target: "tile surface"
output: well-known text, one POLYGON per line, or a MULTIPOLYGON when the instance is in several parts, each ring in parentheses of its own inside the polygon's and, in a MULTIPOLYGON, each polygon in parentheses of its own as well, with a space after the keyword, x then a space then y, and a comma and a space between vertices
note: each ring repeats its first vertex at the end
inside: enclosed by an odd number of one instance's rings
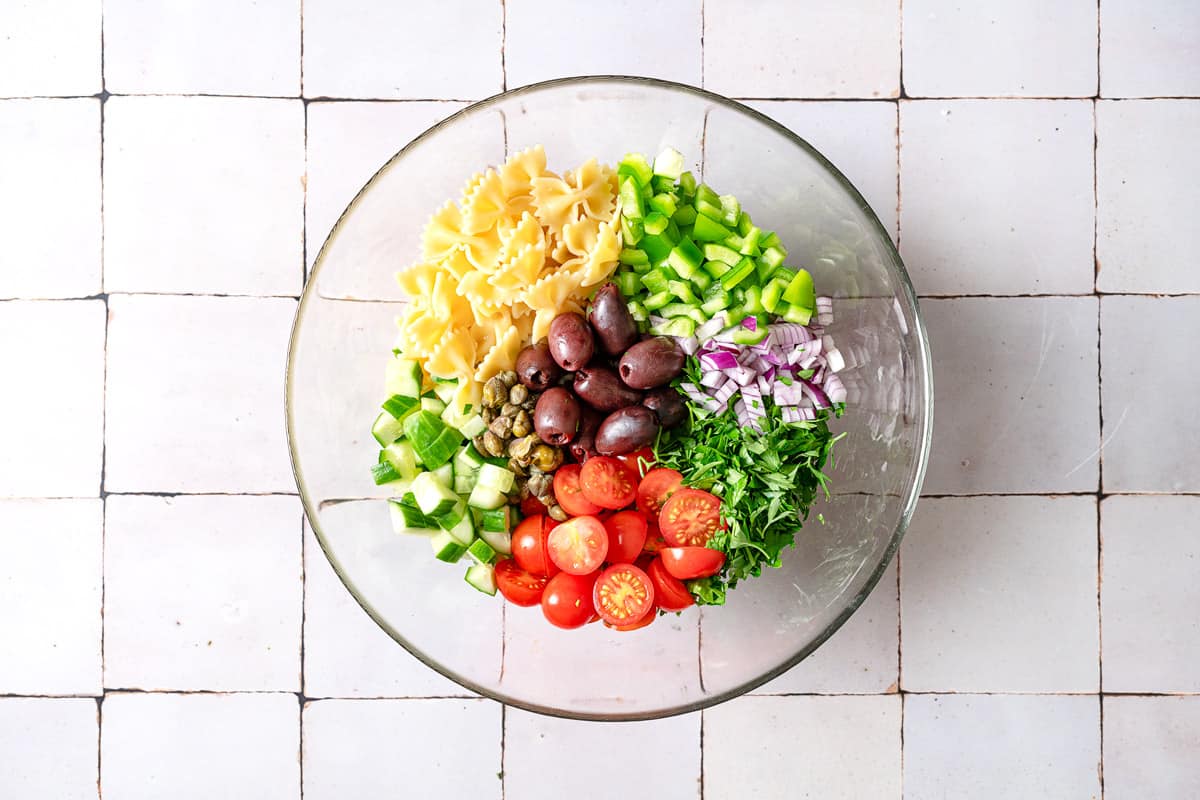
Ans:
POLYGON ((1190 0, 1158 0, 1150 4, 1135 0, 1104 0, 1101 4, 1101 45, 1100 50, 1101 94, 1106 97, 1200 96, 1200 71, 1196 68, 1200 60, 1200 6, 1190 0))
POLYGON ((102 503, 98 498, 67 500, 0 500, 0 610, 0 654, 0 694, 99 694, 101 690, 101 645, 102 503), (54 569, 47 573, 30 567, 37 564, 54 564, 54 569))
POLYGON ((904 768, 905 798, 988 798, 992 800, 1021 800, 1034 797, 1057 798, 1100 798, 1100 703, 1097 697, 1071 696, 913 695, 905 699, 904 728, 905 755, 904 768))
POLYGON ((285 299, 119 296, 110 298, 110 335, 108 347, 106 485, 108 491, 291 492, 296 489, 288 462, 283 419, 285 345, 297 303, 285 299))
POLYGON ((1093 286, 1094 193, 1092 104, 1088 101, 1013 100, 1009 101, 933 100, 900 102, 901 252, 921 295, 1091 293, 1093 286))
POLYGON ((1108 497, 1101 506, 1102 553, 1101 614, 1103 630, 1103 679, 1106 692, 1200 692, 1200 674, 1195 667, 1200 659, 1200 539, 1195 528, 1200 509, 1200 497, 1108 497))
POLYGON ((106 104, 105 155, 105 286, 109 291, 279 295, 298 295, 301 286, 304 177, 304 121, 301 101, 235 98, 117 97, 106 104))
POLYGON ((861 0, 851 3, 825 3, 814 0, 791 2, 783 0, 746 4, 730 0, 707 0, 704 7, 704 86, 710 90, 733 97, 827 97, 890 98, 899 96, 900 44, 900 5, 890 0, 861 0), (855 58, 846 59, 846 52, 855 52, 855 58))
POLYGON ((232 0, 187 0, 165 4, 144 0, 106 0, 104 9, 105 75, 108 91, 120 93, 198 93, 252 95, 298 95, 300 88, 300 0, 260 0, 251 4, 232 0))
POLYGON ((1200 795, 1200 764, 1194 756, 1200 749, 1200 697, 1105 697, 1104 702, 1104 760, 1105 796, 1117 800, 1136 797, 1140 800, 1172 800, 1200 795))
POLYGON ((1195 270, 1178 268, 1193 260, 1200 243, 1200 234, 1193 222, 1200 213, 1200 186, 1194 178, 1200 171, 1200 156, 1192 145, 1200 136, 1200 100, 1150 100, 1142 101, 1102 101, 1097 104, 1097 258, 1099 269, 1096 281, 1099 291, 1137 293, 1200 293, 1200 279, 1195 270))
POLYGON ((201 496, 166 498, 139 496, 110 496, 107 501, 105 549, 105 683, 106 687, 156 690, 295 691, 300 688, 300 506, 294 498, 201 496))
POLYGON ((260 800, 294 800, 300 794, 300 708, 295 694, 202 694, 194 695, 112 693, 104 700, 101 751, 101 788, 104 797, 122 800, 146 800, 168 797, 178 800, 205 800, 216 797, 251 797, 260 800))
POLYGON ((32 302, 18 301, 0 303, 0 364, 4 365, 6 387, 20 387, 0 394, 0 497, 97 497, 100 489, 104 404, 105 335, 104 304, 98 300, 32 302))
POLYGON ((1002 692, 1095 692, 1099 689, 1098 653, 1096 502, 1093 498, 979 497, 922 500, 901 549, 902 686, 907 691, 1002 692))
POLYGON ((96 700, 89 698, 59 699, 29 698, 0 698, 0 796, 36 800, 99 800, 97 751, 99 744, 99 718, 96 700))
POLYGON ((0 29, 4 34, 0 39, 0 97, 87 95, 101 91, 101 8, 102 0, 44 0, 39 2, 6 2, 0 6, 0 29))
POLYGON ((1063 0, 1053 3, 1023 0, 1001 4, 960 3, 949 0, 906 0, 903 5, 904 63, 904 87, 909 97, 1066 97, 1095 95, 1097 86, 1097 4, 1091 0, 1063 0))
POLYGON ((811 797, 826 800, 869 798, 888 800, 901 797, 901 697, 836 697, 740 698, 704 712, 704 789, 706 797, 733 798, 811 797))
POLYGON ((310 800, 338 800, 349 797, 366 799, 402 796, 418 798, 501 798, 501 706, 485 700, 325 700, 307 703, 303 713, 304 797, 310 800))
POLYGON ((17 297, 44 298, 92 296, 101 290, 101 258, 100 101, 88 98, 0 101, 0 226, 0 237, 5 244, 0 256, 0 298, 17 297))

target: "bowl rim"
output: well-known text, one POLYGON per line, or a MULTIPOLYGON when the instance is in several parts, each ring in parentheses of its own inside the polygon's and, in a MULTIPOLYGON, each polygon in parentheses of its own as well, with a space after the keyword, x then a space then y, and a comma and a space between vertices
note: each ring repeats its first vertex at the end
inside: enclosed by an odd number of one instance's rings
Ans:
POLYGON ((748 693, 788 671, 816 651, 861 607, 891 563, 911 522, 927 470, 931 446, 934 396, 931 349, 916 292, 893 238, 854 184, 810 142, 765 114, 742 103, 705 89, 665 79, 624 75, 583 75, 555 78, 508 89, 465 106, 424 130, 403 146, 373 173, 343 210, 322 243, 306 281, 294 315, 289 337, 285 379, 285 421, 290 463, 306 518, 329 564, 359 606, 385 633, 417 660, 466 689, 488 699, 531 712, 564 719, 617 722, 654 720, 700 711, 748 693), (646 86, 689 94, 754 119, 794 143, 815 159, 858 204, 899 271, 900 289, 913 309, 913 334, 918 346, 919 384, 923 394, 922 413, 917 416, 917 450, 910 484, 899 521, 883 554, 862 588, 816 637, 777 666, 730 689, 700 697, 675 706, 631 712, 601 712, 579 711, 542 704, 479 684, 431 658, 408 640, 372 608, 351 582, 332 553, 311 500, 298 462, 293 412, 294 374, 297 336, 327 251, 351 212, 385 171, 405 156, 410 149, 461 118, 515 97, 558 87, 616 82, 646 86))

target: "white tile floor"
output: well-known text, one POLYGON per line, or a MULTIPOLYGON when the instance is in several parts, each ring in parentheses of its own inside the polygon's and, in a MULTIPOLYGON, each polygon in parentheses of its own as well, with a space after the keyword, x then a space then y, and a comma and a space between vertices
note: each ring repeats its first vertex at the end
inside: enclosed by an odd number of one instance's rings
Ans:
POLYGON ((1200 544, 1200 427, 1193 423, 1200 379, 1191 354, 1200 331, 1200 281, 1194 268, 1200 203, 1200 5, 1189 0, 954 3, 941 0, 740 3, 718 0, 609 5, 591 12, 544 0, 414 3, 261 0, 257 3, 59 0, 0 3, 0 719, 0 797, 31 799, 419 797, 535 798, 570 789, 586 797, 598 776, 597 751, 663 798, 1186 798, 1200 796, 1200 544), (347 596, 301 521, 283 439, 281 365, 302 279, 333 221, 367 176, 417 132, 470 101, 522 83, 579 72, 634 72, 674 78, 747 100, 813 142, 854 180, 899 242, 923 301, 934 350, 938 405, 933 457, 923 499, 899 559, 858 614, 809 661, 751 695, 696 715, 607 727, 542 718, 473 697, 398 649, 347 596), (459 747, 448 757, 430 729, 459 747))

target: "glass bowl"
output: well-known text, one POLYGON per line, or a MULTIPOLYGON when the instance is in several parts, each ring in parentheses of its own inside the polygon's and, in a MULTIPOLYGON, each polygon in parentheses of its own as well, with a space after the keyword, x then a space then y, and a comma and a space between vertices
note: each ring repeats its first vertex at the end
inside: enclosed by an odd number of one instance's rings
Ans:
POLYGON ((322 247, 296 315, 287 364, 287 423, 292 461, 304 508, 327 558, 359 604, 393 639, 426 664, 474 692, 535 712, 582 719, 625 720, 663 717, 714 705, 759 686, 800 662, 837 630, 868 596, 896 550, 918 498, 931 438, 932 392, 929 352, 913 288, 888 233, 851 183, 809 144, 774 121, 736 102, 696 88, 639 77, 588 77, 550 81, 507 92, 462 110, 414 139, 380 169, 345 210, 322 247), (843 378, 849 392, 848 412, 831 427, 849 434, 835 449, 831 497, 820 502, 781 566, 738 586, 723 607, 692 608, 634 632, 620 634, 597 624, 566 632, 550 626, 537 608, 517 608, 465 586, 462 566, 436 562, 424 538, 394 535, 384 497, 369 477, 378 449, 369 431, 383 397, 382 376, 404 301, 393 274, 418 256, 420 231, 434 209, 458 194, 467 177, 537 142, 545 145, 550 168, 560 172, 593 156, 613 164, 629 150, 653 155, 667 145, 682 151, 693 171, 720 192, 735 194, 761 227, 776 230, 790 251, 788 263, 812 270, 819 293, 834 296, 834 336, 848 363, 843 378))

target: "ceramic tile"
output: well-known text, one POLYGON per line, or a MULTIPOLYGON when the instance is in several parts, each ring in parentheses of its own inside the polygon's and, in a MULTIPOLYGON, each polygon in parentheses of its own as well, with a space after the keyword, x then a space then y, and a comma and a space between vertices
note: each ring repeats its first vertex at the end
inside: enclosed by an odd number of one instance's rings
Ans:
POLYGON ((313 102, 308 105, 306 206, 307 258, 310 269, 337 219, 375 172, 411 140, 437 122, 464 107, 465 103, 447 102, 313 102))
POLYGON ((1029 97, 1083 97, 1095 95, 1097 87, 1098 4, 1090 0, 1044 3, 1037 0, 1018 0, 1000 5, 955 3, 950 0, 908 0, 903 4, 904 86, 908 97, 1029 97))
POLYGON ((707 0, 704 9, 704 86, 710 90, 733 97, 835 97, 868 98, 897 97, 899 93, 900 48, 900 6, 893 0, 860 0, 845 3, 775 0, 747 5, 733 0, 707 0))
POLYGON ((941 798, 988 798, 992 800, 1024 800, 1028 798, 1100 798, 1100 701, 1096 696, 909 695, 905 698, 904 721, 904 796, 913 800, 941 798))
POLYGON ((1200 471, 1196 465, 1196 453, 1200 445, 1200 427, 1179 422, 1193 416, 1193 399, 1200 390, 1200 375, 1196 371, 1187 344, 1200 336, 1200 298, 1104 297, 1101 302, 1102 340, 1103 480, 1105 492, 1200 492, 1200 471), (1155 398, 1155 405, 1147 409, 1146 397, 1155 398))
POLYGON ((1105 498, 1101 508, 1102 559, 1101 604, 1104 690, 1115 692, 1200 692, 1200 675, 1195 667, 1200 658, 1200 540, 1197 536, 1195 522, 1200 513, 1200 497, 1126 496, 1105 498))
POLYGON ((531 800, 552 800, 563 797, 585 797, 593 795, 599 778, 597 754, 604 754, 605 764, 621 767, 622 785, 637 787, 639 792, 664 800, 697 800, 700 796, 700 714, 691 714, 652 721, 603 724, 553 718, 509 708, 506 714, 504 762, 505 796, 531 800))
POLYGON ((1096 692, 1099 687, 1099 668, 1096 501, 1089 497, 977 497, 922 500, 901 548, 900 577, 902 689, 919 692, 1096 692))
POLYGON ((0 97, 86 95, 101 91, 101 50, 102 0, 44 0, 40 2, 6 2, 0 6, 0 30, 5 34, 0 39, 0 97))
POLYGON ((233 0, 188 0, 167 4, 141 0, 106 0, 104 9, 105 75, 107 90, 119 93, 199 93, 249 95, 298 96, 300 88, 300 0, 267 0, 246 4, 233 0))
POLYGON ((942 100, 900 102, 901 252, 919 295, 1092 293, 1094 277, 1093 252, 1094 225, 1093 122, 1091 102, 1080 100, 1012 100, 1008 101, 942 100))
POLYGON ((59 699, 31 698, 0 698, 0 796, 23 800, 99 800, 97 751, 99 734, 98 702, 91 698, 59 699))
POLYGON ((398 99, 476 99, 496 93, 502 88, 502 5, 498 3, 483 5, 465 0, 450 0, 421 4, 380 4, 358 0, 347 4, 338 0, 307 0, 303 5, 304 64, 303 83, 305 96, 398 99))
POLYGON ((194 97, 117 97, 106 103, 104 148, 105 286, 109 292, 205 293, 261 295, 294 295, 300 292, 303 266, 302 251, 304 187, 304 112, 300 100, 194 97))
POLYGON ((0 615, 0 640, 5 657, 0 657, 0 694, 100 694, 101 685, 102 502, 98 499, 68 500, 0 500, 0 607, 10 611, 0 615))
POLYGON ((174 497, 110 496, 107 501, 105 545, 105 686, 154 690, 297 691, 300 686, 301 573, 300 508, 294 497, 240 497, 211 495, 174 497))
POLYGON ((107 695, 103 706, 101 754, 101 785, 103 797, 119 800, 207 800, 218 797, 243 797, 258 800, 295 800, 300 794, 300 708, 295 694, 203 694, 197 695, 116 693, 107 695))
POLYGON ((1104 773, 1105 797, 1111 800, 1170 800, 1200 796, 1200 761, 1195 757, 1200 748, 1200 697, 1104 697, 1104 773))
POLYGON ((69 301, 16 301, 0 303, 0 364, 4 365, 6 387, 20 387, 20 391, 3 391, 0 398, 0 497, 96 497, 99 493, 102 460, 105 322, 103 301, 97 300, 69 301))
POLYGON ((786 126, 810 143, 844 173, 864 196, 886 229, 895 238, 897 232, 898 190, 897 172, 898 129, 896 104, 876 102, 753 101, 748 104, 786 126))
POLYGON ((1099 269, 1095 283, 1100 291, 1118 293, 1200 293, 1200 277, 1195 270, 1183 267, 1192 261, 1200 243, 1200 233, 1193 222, 1200 213, 1200 186, 1193 177, 1200 173, 1200 156, 1193 145, 1200 136, 1200 100, 1150 100, 1142 101, 1102 101, 1097 104, 1097 258, 1099 269))
POLYGON ((101 291, 100 102, 90 98, 63 100, 0 100, 0 187, 0 237, 5 243, 0 256, 0 297, 58 298, 91 296, 101 291))
POLYGON ((901 701, 899 695, 872 697, 836 697, 740 698, 704 711, 704 796, 710 798, 740 798, 811 797, 826 800, 869 798, 884 800, 901 797, 901 701))
POLYGON ((1095 491, 1098 483, 1099 408, 1097 379, 1097 302, 1096 298, 924 299, 921 305, 932 346, 937 402, 930 467, 922 490, 929 494, 1015 493, 1095 491))
POLYGON ((344 798, 379 798, 401 796, 417 798, 472 798, 501 800, 501 707, 492 701, 477 700, 325 700, 306 703, 303 716, 304 797, 308 800, 340 800, 344 798))
POLYGON ((635 75, 667 79, 693 85, 701 84, 701 0, 672 0, 649 4, 624 0, 591 7, 545 0, 524 0, 506 6, 505 43, 505 68, 509 87, 517 87, 549 78, 582 75, 635 75), (664 33, 669 31, 671 46, 667 51, 663 49, 664 33))
POLYGON ((1200 6, 1190 0, 1159 0, 1153 3, 1142 3, 1135 0, 1105 0, 1100 4, 1101 22, 1100 61, 1101 93, 1104 97, 1194 96, 1200 93, 1200 71, 1196 68, 1200 60, 1200 6))
POLYGON ((109 302, 110 331, 108 344, 106 490, 121 492, 291 492, 295 490, 285 438, 283 416, 286 343, 297 303, 287 299, 115 296, 109 302))
POLYGON ((306 523, 305 563, 304 674, 306 696, 312 698, 337 697, 411 697, 465 695, 469 692, 423 664, 387 635, 358 604, 334 572, 310 528, 306 523))

